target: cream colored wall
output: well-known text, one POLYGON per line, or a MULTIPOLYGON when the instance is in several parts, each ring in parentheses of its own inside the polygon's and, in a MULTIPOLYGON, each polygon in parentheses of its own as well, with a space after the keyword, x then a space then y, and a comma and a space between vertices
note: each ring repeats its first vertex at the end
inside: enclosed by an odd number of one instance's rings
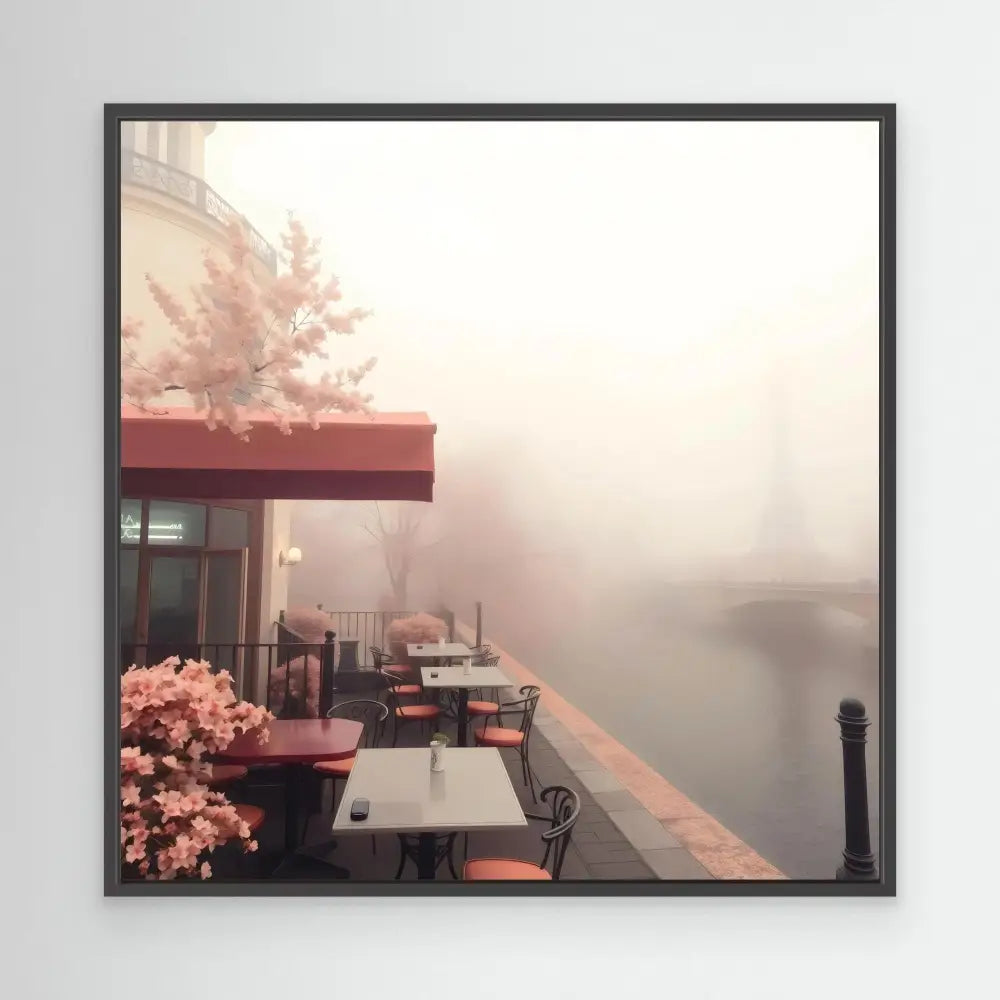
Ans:
MULTIPOLYGON (((225 232, 220 224, 170 197, 127 184, 122 192, 121 237, 121 307, 123 316, 143 320, 143 334, 138 346, 139 356, 144 357, 169 344, 174 332, 155 304, 146 282, 146 273, 150 274, 185 305, 193 309, 192 288, 205 280, 203 261, 205 252, 210 251, 222 258, 228 246, 225 232)), ((254 275, 261 283, 272 279, 264 263, 254 258, 251 263, 254 275)))
MULTIPOLYGON (((295 570, 295 566, 279 566, 279 555, 293 544, 291 537, 291 517, 293 500, 266 500, 264 506, 262 553, 260 639, 263 644, 277 641, 274 622, 278 620, 280 612, 287 609, 290 576, 295 570)), ((260 665, 254 695, 259 704, 264 697, 266 684, 266 661, 260 665)))
MULTIPOLYGON (((136 347, 142 359, 169 345, 175 332, 157 308, 144 278, 148 272, 189 307, 193 308, 192 288, 205 280, 203 257, 207 250, 223 255, 229 243, 222 225, 192 206, 140 186, 125 184, 122 189, 121 236, 121 315, 143 321, 141 338, 136 347)), ((269 501, 265 502, 260 620, 260 641, 273 641, 272 623, 287 605, 289 567, 277 567, 278 553, 289 544, 291 501, 269 501)), ((206 130, 196 122, 190 135, 193 170, 189 172, 201 175, 206 130)), ((252 258, 253 274, 262 282, 273 278, 264 263, 252 258)), ((145 151, 145 123, 136 123, 136 152, 145 151)), ((188 397, 173 393, 167 401, 176 405, 191 405, 188 397)), ((166 156, 165 137, 161 137, 161 158, 166 156)), ((262 681, 257 694, 264 693, 262 681)))

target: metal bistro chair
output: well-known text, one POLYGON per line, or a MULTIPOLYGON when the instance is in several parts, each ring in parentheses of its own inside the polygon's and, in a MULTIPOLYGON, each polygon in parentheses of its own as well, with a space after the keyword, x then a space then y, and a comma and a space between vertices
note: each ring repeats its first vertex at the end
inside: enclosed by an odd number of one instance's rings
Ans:
MULTIPOLYGON (((500 712, 501 706, 498 689, 493 689, 489 692, 491 697, 486 697, 483 689, 472 689, 467 707, 468 715, 470 722, 476 718, 490 719, 488 718, 496 715, 498 727, 501 723, 500 712)), ((498 666, 500 659, 499 655, 481 655, 477 665, 484 666, 498 666)), ((484 649, 489 650, 488 646, 484 649)))
POLYGON ((373 659, 374 668, 378 673, 382 673, 384 667, 389 667, 402 676, 409 678, 414 669, 408 664, 399 662, 393 659, 392 656, 379 647, 373 645, 368 647, 373 659))
POLYGON ((528 754, 533 717, 540 697, 540 687, 533 685, 525 685, 518 690, 522 696, 522 700, 502 704, 496 714, 498 719, 507 714, 517 714, 516 710, 520 710, 521 719, 516 729, 487 726, 474 733, 476 745, 501 749, 507 747, 517 748, 520 756, 524 782, 531 791, 533 801, 537 803, 528 754))
MULTIPOLYGON (((457 836, 455 832, 435 835, 435 849, 434 870, 436 874, 442 863, 446 862, 453 879, 459 879, 454 864, 453 854, 454 844, 457 836)), ((411 860, 418 865, 419 837, 411 834, 397 834, 400 848, 400 859, 397 871, 394 877, 397 881, 401 879, 407 861, 411 860)))
MULTIPOLYGON (((391 688, 397 697, 415 697, 419 699, 423 693, 423 686, 419 683, 415 683, 408 675, 400 673, 395 665, 388 670, 384 663, 376 659, 375 664, 375 669, 381 683, 380 689, 385 689, 391 688)), ((381 690, 379 695, 381 699, 381 690)))
MULTIPOLYGON (((389 712, 387 706, 378 701, 367 699, 357 699, 333 706, 327 713, 327 718, 338 718, 361 722, 364 726, 358 746, 366 749, 376 747, 389 712)), ((353 767, 355 756, 338 760, 322 761, 312 765, 322 780, 330 779, 332 783, 334 800, 336 795, 336 783, 338 779, 347 779, 353 767)), ((376 841, 373 834, 372 839, 373 855, 376 850, 376 841)))
POLYGON ((425 704, 421 703, 404 705, 401 700, 400 689, 407 687, 403 678, 387 670, 383 670, 382 675, 390 685, 385 689, 388 708, 392 712, 393 724, 393 733, 392 746, 396 747, 399 731, 405 724, 413 722, 422 722, 429 728, 432 722, 436 722, 442 712, 437 705, 425 704))
POLYGON ((543 788, 540 794, 542 803, 550 803, 551 814, 547 816, 525 813, 526 817, 548 823, 550 828, 541 834, 545 849, 540 865, 514 859, 496 858, 483 858, 466 860, 463 871, 463 881, 533 880, 559 880, 564 859, 581 807, 578 793, 564 786, 554 785, 543 788), (551 861, 551 871, 546 867, 551 861))

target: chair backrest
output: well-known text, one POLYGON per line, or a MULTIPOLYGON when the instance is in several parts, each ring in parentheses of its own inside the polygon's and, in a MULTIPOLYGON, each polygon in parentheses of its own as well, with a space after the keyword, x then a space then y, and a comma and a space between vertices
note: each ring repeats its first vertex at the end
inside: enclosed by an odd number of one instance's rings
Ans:
POLYGON ((524 685, 519 690, 522 700, 514 704, 522 706, 522 716, 521 721, 517 728, 524 734, 527 739, 530 734, 533 718, 540 696, 540 687, 533 685, 524 685))
POLYGON ((542 834, 545 850, 541 864, 544 869, 551 860, 550 872, 554 880, 559 880, 564 858, 571 839, 573 829, 580 813, 581 807, 579 796, 575 790, 559 785, 545 787, 540 793, 541 802, 549 803, 551 809, 550 828, 542 834))
MULTIPOLYGON (((389 668, 384 668, 379 672, 385 683, 384 691, 387 701, 387 705, 391 704, 394 709, 400 707, 400 700, 394 689, 397 686, 405 685, 408 683, 406 679, 400 675, 392 673, 389 668)), ((389 709, 386 708, 387 715, 389 709)))
POLYGON ((364 728, 358 747, 371 748, 377 744, 380 733, 380 728, 388 716, 388 710, 387 706, 378 701, 369 699, 358 699, 341 703, 332 707, 327 713, 327 718, 339 718, 362 722, 364 728))
POLYGON ((497 654, 483 654, 478 661, 477 665, 488 666, 498 666, 501 657, 497 654))
POLYGON ((369 652, 372 654, 373 662, 376 671, 381 671, 383 665, 383 661, 388 658, 388 655, 379 647, 373 645, 369 647, 369 652))

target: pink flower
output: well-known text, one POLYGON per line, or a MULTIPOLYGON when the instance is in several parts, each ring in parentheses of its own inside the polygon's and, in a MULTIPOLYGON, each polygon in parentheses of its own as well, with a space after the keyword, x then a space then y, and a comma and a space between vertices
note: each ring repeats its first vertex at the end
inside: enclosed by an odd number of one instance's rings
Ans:
POLYGON ((206 861, 201 864, 200 869, 200 876, 203 880, 207 879, 211 877, 212 871, 210 864, 206 861))
POLYGON ((134 843, 127 846, 125 852, 125 858, 126 862, 131 863, 139 862, 145 859, 146 853, 145 848, 143 844, 136 844, 134 843))
POLYGON ((205 417, 208 428, 225 427, 245 440, 253 429, 250 411, 269 413, 285 433, 291 433, 291 420, 304 420, 317 427, 320 412, 370 412, 370 397, 354 389, 371 364, 310 380, 303 373, 303 359, 328 357, 327 343, 333 336, 352 333, 371 312, 363 309, 335 310, 342 293, 336 276, 321 283, 318 241, 311 240, 295 219, 281 239, 287 253, 287 271, 263 285, 253 275, 251 247, 240 223, 230 224, 227 257, 223 262, 208 254, 204 259, 205 281, 193 290, 195 310, 188 310, 174 293, 148 274, 147 287, 166 322, 178 332, 170 344, 152 355, 144 352, 140 324, 126 318, 121 327, 121 397, 145 411, 166 392, 183 392, 205 417), (248 404, 235 402, 233 390, 238 388, 253 393, 248 404))
POLYGON ((263 708, 235 700, 229 672, 212 673, 211 665, 203 661, 180 661, 175 657, 154 666, 129 669, 122 678, 122 713, 121 784, 123 861, 128 864, 139 863, 139 872, 148 878, 170 879, 199 872, 203 878, 211 877, 211 868, 201 861, 201 855, 235 837, 248 844, 251 833, 222 793, 210 791, 203 782, 212 768, 200 759, 203 752, 224 749, 238 731, 259 726, 273 717, 263 708))

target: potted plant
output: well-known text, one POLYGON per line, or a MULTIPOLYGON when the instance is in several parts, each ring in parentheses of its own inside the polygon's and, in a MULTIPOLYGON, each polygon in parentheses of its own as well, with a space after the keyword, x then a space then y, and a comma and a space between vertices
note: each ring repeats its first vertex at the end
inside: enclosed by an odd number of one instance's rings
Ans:
POLYGON ((206 783, 213 768, 203 758, 226 748, 239 732, 253 729, 274 718, 266 709, 235 698, 228 670, 213 673, 209 663, 172 657, 152 667, 130 667, 121 678, 121 844, 123 872, 129 876, 162 881, 197 874, 204 880, 212 875, 206 855, 231 840, 241 841, 245 852, 258 849, 248 826, 222 793, 209 790, 206 783))

